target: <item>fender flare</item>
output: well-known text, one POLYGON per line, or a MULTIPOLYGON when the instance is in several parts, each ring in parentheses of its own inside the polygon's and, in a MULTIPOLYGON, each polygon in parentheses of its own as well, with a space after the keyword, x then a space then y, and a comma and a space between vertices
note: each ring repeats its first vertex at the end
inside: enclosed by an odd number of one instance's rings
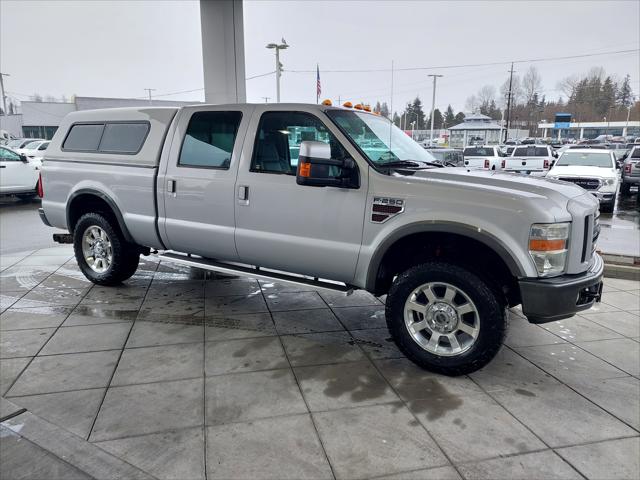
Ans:
POLYGON ((407 236, 418 233, 432 233, 437 232, 454 234, 470 238, 483 244, 498 254, 514 277, 519 278, 525 277, 526 273, 522 265, 517 261, 515 256, 500 239, 490 233, 472 226, 460 223, 443 221, 439 222, 430 222, 426 221, 409 224, 397 229, 385 238, 376 249, 370 260, 366 280, 366 288, 369 292, 374 290, 380 265, 388 250, 399 240, 407 236))
POLYGON ((119 227, 126 241, 134 244, 135 242, 126 225, 121 212, 116 203, 106 194, 98 190, 85 188, 74 191, 67 200, 66 218, 67 226, 70 230, 71 223, 70 221, 71 211, 70 207, 76 197, 83 195, 92 195, 99 198, 104 201, 105 201, 112 211, 115 217, 119 227))

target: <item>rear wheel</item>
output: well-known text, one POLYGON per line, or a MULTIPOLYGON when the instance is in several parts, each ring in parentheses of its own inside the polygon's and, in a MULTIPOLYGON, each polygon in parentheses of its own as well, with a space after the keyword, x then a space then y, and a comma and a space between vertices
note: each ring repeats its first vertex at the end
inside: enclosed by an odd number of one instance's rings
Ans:
POLYGON ((114 227, 106 216, 100 213, 88 213, 79 218, 74 230, 74 249, 77 262, 85 277, 95 284, 104 285, 116 285, 129 278, 135 273, 139 262, 139 252, 137 246, 126 242, 118 227, 114 227))
POLYGON ((425 369, 448 375, 460 375, 472 372, 484 366, 494 357, 501 347, 507 329, 507 318, 505 306, 488 283, 473 273, 459 266, 441 262, 431 262, 413 267, 397 277, 387 297, 386 312, 387 323, 392 336, 398 346, 408 358, 425 369))

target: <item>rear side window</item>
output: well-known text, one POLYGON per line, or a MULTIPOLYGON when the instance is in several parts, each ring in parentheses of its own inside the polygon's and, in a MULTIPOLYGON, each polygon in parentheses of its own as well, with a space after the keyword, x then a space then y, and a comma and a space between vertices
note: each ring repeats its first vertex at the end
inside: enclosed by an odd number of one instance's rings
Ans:
POLYGON ((98 149, 101 152, 128 153, 136 153, 140 150, 149 131, 149 124, 145 123, 106 123, 103 134, 98 149))
POLYGON ((640 158, 640 147, 634 149, 631 155, 631 158, 640 158))
POLYGON ((72 126, 64 142, 63 147, 64 150, 88 151, 97 151, 104 128, 104 124, 77 124, 72 126))
POLYGON ((229 168, 236 136, 242 116, 242 112, 234 111, 219 111, 217 112, 196 112, 191 117, 183 143, 179 159, 178 166, 225 169, 229 168))
POLYGON ((103 153, 112 153, 135 154, 139 152, 145 140, 150 128, 149 124, 145 122, 108 122, 97 124, 76 124, 72 126, 65 140, 62 149, 68 151, 77 151, 103 153))

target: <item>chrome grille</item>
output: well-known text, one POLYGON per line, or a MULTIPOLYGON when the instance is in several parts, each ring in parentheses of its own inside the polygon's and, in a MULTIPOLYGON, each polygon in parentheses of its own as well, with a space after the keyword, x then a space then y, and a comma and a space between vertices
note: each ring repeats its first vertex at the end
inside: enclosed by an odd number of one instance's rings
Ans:
POLYGON ((601 185, 600 181, 596 178, 586 178, 564 177, 559 177, 559 181, 560 180, 568 182, 573 183, 587 190, 597 190, 601 185))

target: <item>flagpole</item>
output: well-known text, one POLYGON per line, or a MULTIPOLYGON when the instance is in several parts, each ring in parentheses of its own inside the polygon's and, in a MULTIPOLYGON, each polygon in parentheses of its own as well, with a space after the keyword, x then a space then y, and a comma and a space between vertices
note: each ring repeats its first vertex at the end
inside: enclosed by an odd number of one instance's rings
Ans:
POLYGON ((319 97, 320 93, 319 88, 320 83, 319 68, 319 64, 317 64, 317 73, 316 92, 316 104, 320 103, 319 102, 319 97))

